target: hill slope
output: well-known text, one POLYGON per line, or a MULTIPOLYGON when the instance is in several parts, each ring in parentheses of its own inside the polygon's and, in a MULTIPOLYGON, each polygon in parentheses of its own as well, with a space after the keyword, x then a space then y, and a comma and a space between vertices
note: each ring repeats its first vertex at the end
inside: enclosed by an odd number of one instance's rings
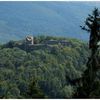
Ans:
POLYGON ((100 6, 98 2, 91 2, 93 3, 87 2, 0 2, 0 41, 3 42, 8 41, 12 39, 20 39, 24 37, 24 36, 28 34, 37 35, 42 34, 46 35, 59 36, 67 36, 86 40, 88 37, 88 35, 82 32, 79 26, 82 24, 83 24, 83 22, 88 13, 90 13, 92 9, 96 6, 98 7, 100 6))
MULTIPOLYGON (((41 47, 34 50, 29 51, 31 52, 26 52, 26 51, 16 47, 5 47, 0 46, 0 92, 0 98, 34 98, 37 96, 37 98, 39 98, 40 91, 38 95, 37 95, 37 91, 36 93, 38 87, 34 87, 34 84, 31 84, 31 81, 35 81, 36 79, 37 84, 47 98, 71 98, 77 87, 72 82, 73 80, 78 78, 81 77, 82 74, 86 67, 85 65, 87 61, 87 57, 89 54, 87 47, 88 46, 84 43, 74 39, 67 39, 68 43, 69 41, 71 45, 69 46, 65 46, 58 44, 54 45, 50 45, 52 46, 52 49, 45 48, 41 47), (29 94, 30 88, 29 89, 30 84, 32 85, 31 90, 33 90, 31 94, 33 93, 33 95, 31 95, 29 94)), ((47 38, 44 39, 40 38, 41 41, 47 40, 47 38)), ((55 38, 55 40, 58 40, 58 38, 55 38)), ((7 45, 8 46, 8 44, 4 45, 6 46, 7 45)), ((50 38, 53 39, 53 38, 54 37, 50 38)), ((61 37, 60 40, 62 40, 61 37)), ((38 37, 36 38, 39 39, 38 37)))

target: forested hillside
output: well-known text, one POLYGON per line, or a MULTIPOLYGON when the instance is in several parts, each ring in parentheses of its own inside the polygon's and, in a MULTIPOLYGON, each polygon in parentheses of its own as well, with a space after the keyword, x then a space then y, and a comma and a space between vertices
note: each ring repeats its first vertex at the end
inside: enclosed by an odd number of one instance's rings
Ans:
POLYGON ((26 51, 25 50, 24 48, 19 48, 14 41, 12 43, 16 45, 11 46, 8 44, 12 42, 10 42, 6 44, 0 46, 0 98, 72 98, 73 95, 76 91, 77 86, 73 83, 73 80, 78 78, 81 77, 81 76, 83 72, 86 68, 86 65, 87 59, 89 55, 89 51, 86 43, 80 41, 75 39, 58 38, 54 37, 45 37, 41 36, 39 37, 35 37, 35 43, 46 43, 44 42, 51 39, 56 40, 63 40, 63 39, 67 40, 70 45, 60 45, 62 44, 50 45, 49 43, 50 48, 41 46, 35 49, 26 51))

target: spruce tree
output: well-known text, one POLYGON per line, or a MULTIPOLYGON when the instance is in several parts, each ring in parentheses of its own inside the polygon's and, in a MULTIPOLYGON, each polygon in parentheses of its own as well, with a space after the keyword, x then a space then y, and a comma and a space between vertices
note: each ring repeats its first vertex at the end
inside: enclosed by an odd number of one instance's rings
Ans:
POLYGON ((83 26, 81 26, 81 28, 89 33, 90 33, 89 44, 89 48, 91 52, 90 57, 88 59, 87 65, 87 69, 85 70, 81 79, 80 78, 81 84, 81 86, 79 83, 79 86, 77 90, 77 93, 74 95, 78 98, 92 98, 92 96, 91 96, 94 91, 95 91, 95 87, 97 86, 97 82, 99 82, 95 80, 97 80, 97 72, 100 68, 100 57, 99 52, 100 48, 99 50, 100 42, 100 14, 98 9, 96 7, 93 11, 92 15, 89 14, 87 18, 86 17, 85 25, 83 26))

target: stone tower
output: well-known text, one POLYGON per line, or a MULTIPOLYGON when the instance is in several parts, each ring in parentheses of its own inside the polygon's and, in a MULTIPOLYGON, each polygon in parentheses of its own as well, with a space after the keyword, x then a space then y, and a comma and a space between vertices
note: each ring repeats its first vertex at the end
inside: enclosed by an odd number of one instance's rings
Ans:
POLYGON ((34 37, 32 36, 26 36, 26 44, 29 45, 34 45, 34 37))

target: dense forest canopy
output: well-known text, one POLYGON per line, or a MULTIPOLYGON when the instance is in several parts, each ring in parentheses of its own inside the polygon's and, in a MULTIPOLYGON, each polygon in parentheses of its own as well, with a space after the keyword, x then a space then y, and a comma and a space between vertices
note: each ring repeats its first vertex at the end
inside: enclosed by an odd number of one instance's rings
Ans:
POLYGON ((50 44, 46 47, 41 46, 32 50, 30 50, 26 51, 25 49, 21 47, 21 48, 15 43, 20 41, 11 41, 5 44, 0 46, 0 98, 72 98, 73 94, 76 92, 77 86, 77 85, 73 83, 73 80, 81 77, 83 72, 86 68, 87 57, 89 56, 89 52, 88 48, 87 43, 85 43, 76 39, 72 39, 62 38, 53 37, 37 36, 39 37, 35 37, 35 44, 40 44, 44 43, 49 40, 67 40, 70 45, 53 44, 55 45, 50 44), (49 46, 50 48, 47 47, 49 46))

